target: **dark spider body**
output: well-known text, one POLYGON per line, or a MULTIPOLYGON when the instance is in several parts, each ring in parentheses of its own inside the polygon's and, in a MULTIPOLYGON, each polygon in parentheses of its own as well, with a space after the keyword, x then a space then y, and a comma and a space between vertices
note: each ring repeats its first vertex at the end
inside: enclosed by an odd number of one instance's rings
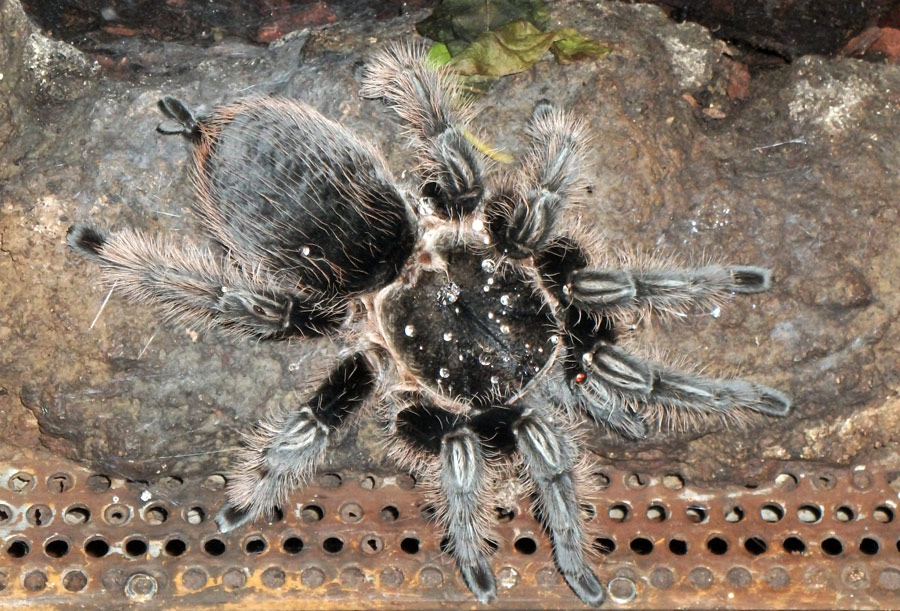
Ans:
POLYGON ((483 161, 465 133, 470 117, 460 104, 454 77, 425 64, 422 48, 397 45, 374 56, 367 69, 362 94, 386 100, 407 125, 419 160, 413 193, 398 185, 378 150, 306 105, 277 97, 240 101, 198 118, 179 101, 167 97, 159 104, 178 127, 159 131, 184 134, 195 143, 193 174, 198 193, 197 212, 214 246, 205 248, 125 229, 108 234, 78 223, 69 230, 69 245, 101 266, 106 280, 133 301, 155 305, 166 319, 194 328, 216 328, 235 336, 271 340, 327 336, 341 347, 339 358, 292 410, 267 415, 249 435, 227 489, 229 500, 215 518, 222 532, 235 529, 285 503, 291 490, 303 486, 353 421, 367 414, 382 422, 388 454, 415 473, 448 536, 448 549, 477 600, 488 603, 498 595, 488 556, 493 514, 502 481, 518 473, 552 541, 555 563, 574 593, 587 604, 600 605, 606 595, 586 556, 587 539, 579 499, 590 492, 582 472, 586 452, 576 428, 589 421, 632 440, 647 437, 654 426, 686 427, 705 420, 743 423, 753 414, 785 416, 791 401, 781 392, 751 381, 712 378, 674 369, 616 341, 616 320, 652 310, 671 312, 719 301, 734 293, 760 293, 771 286, 771 272, 759 267, 710 264, 699 268, 605 256, 588 228, 573 223, 568 210, 584 190, 583 168, 588 154, 586 128, 581 120, 539 103, 529 126, 531 147, 515 176, 486 185, 483 161))
POLYGON ((390 287, 379 299, 379 319, 387 344, 398 362, 403 363, 423 386, 438 394, 480 406, 509 401, 537 376, 556 353, 561 330, 543 293, 535 288, 536 278, 530 277, 528 268, 511 265, 498 266, 489 253, 462 243, 450 244, 428 257, 442 261, 443 269, 421 269, 415 277, 390 287))

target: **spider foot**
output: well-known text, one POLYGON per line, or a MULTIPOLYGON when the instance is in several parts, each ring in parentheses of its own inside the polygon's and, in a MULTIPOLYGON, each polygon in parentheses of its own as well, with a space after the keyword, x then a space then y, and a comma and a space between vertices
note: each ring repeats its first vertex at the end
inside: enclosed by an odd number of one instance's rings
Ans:
POLYGON ((601 582, 589 569, 585 569, 585 572, 573 575, 564 573, 563 576, 567 583, 580 600, 586 604, 591 606, 598 607, 602 605, 605 600, 605 590, 601 582))
POLYGON ((460 563, 459 567, 463 578, 466 584, 471 591, 482 604, 488 604, 495 600, 497 595, 497 589, 494 575, 488 562, 483 558, 472 564, 466 564, 460 563))
POLYGON ((237 529, 251 522, 255 519, 256 515, 248 510, 239 508, 228 501, 219 511, 215 516, 214 520, 218 527, 221 533, 227 533, 237 529))

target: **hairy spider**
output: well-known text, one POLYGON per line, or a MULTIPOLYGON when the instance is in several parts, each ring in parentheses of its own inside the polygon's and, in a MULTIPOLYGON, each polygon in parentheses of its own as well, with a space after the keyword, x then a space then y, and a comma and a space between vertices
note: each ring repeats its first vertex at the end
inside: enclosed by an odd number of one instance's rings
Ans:
POLYGON ((135 302, 157 305, 164 317, 189 327, 217 328, 235 336, 278 340, 325 335, 341 346, 340 358, 294 411, 268 415, 249 436, 227 491, 229 500, 215 519, 222 531, 233 530, 284 503, 290 491, 305 484, 330 447, 363 411, 383 421, 390 454, 425 484, 465 583, 481 602, 494 600, 497 589, 488 558, 492 501, 504 476, 519 474, 552 541, 555 563, 574 593, 587 604, 601 605, 605 590, 586 560, 586 536, 578 504, 587 484, 582 476, 585 450, 576 430, 587 418, 632 440, 646 437, 653 426, 688 426, 703 417, 741 423, 752 413, 784 417, 791 403, 783 393, 750 381, 711 378, 669 367, 625 349, 617 339, 617 322, 627 315, 653 309, 667 312, 770 288, 771 272, 760 267, 709 265, 693 269, 603 255, 593 227, 578 227, 570 210, 585 184, 586 126, 572 115, 539 102, 529 126, 530 152, 514 175, 487 187, 483 160, 466 135, 470 116, 451 74, 426 64, 421 46, 396 45, 379 52, 366 66, 362 95, 386 100, 405 123, 418 154, 417 187, 411 192, 401 189, 378 150, 310 107, 292 100, 270 97, 239 101, 197 118, 179 101, 165 97, 159 105, 179 126, 160 131, 183 133, 195 142, 193 177, 199 194, 196 210, 215 245, 204 248, 130 230, 106 234, 82 223, 69 229, 68 244, 102 266, 105 278, 135 302))

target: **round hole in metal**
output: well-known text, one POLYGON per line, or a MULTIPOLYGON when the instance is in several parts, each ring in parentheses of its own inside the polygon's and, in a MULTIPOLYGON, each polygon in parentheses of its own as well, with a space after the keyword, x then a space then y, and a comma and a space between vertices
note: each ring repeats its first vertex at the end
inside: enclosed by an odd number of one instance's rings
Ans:
POLYGON ((220 556, 226 552, 226 543, 222 540, 215 537, 208 540, 203 544, 203 548, 206 553, 212 556, 220 556))
POLYGON ((790 536, 785 539, 783 543, 783 547, 786 552, 790 554, 803 554, 806 550, 806 545, 803 540, 796 536, 790 536))
POLYGON ((668 547, 670 552, 675 555, 686 555, 688 550, 688 546, 686 541, 678 538, 674 538, 669 541, 668 547))
POLYGON ((744 513, 743 509, 739 506, 734 506, 726 510, 724 517, 725 521, 731 523, 738 523, 744 519, 744 513))
POLYGON ((635 553, 639 555, 649 555, 653 550, 653 543, 650 539, 643 537, 636 537, 630 543, 630 549, 635 553))
POLYGON ((244 551, 248 554, 261 554, 266 550, 267 546, 266 540, 261 536, 253 536, 244 541, 244 551))
POLYGON ((853 509, 848 506, 839 506, 835 511, 835 519, 841 522, 848 522, 853 520, 855 516, 853 509))
POLYGON ((20 471, 9 477, 8 482, 8 488, 12 491, 18 493, 23 493, 29 491, 34 488, 35 482, 35 478, 30 472, 20 471))
POLYGON ((744 547, 751 555, 761 555, 767 551, 767 543, 760 537, 750 537, 744 541, 744 547))
POLYGON ((101 558, 105 556, 109 553, 110 546, 103 538, 98 537, 89 539, 84 545, 85 554, 94 558, 101 558))
POLYGON ((835 537, 831 537, 824 539, 821 543, 821 548, 826 555, 834 556, 842 554, 844 549, 843 543, 835 537))
POLYGON ((664 506, 657 504, 651 504, 648 508, 646 514, 647 519, 653 522, 662 522, 666 520, 668 516, 668 512, 664 506))
POLYGON ((13 539, 7 546, 6 553, 13 558, 24 558, 30 551, 30 546, 28 542, 22 539, 13 539))
POLYGON ((515 515, 514 510, 503 507, 497 506, 495 508, 495 512, 496 520, 501 523, 506 523, 510 522, 514 519, 515 515))
POLYGON ((298 537, 292 536, 288 537, 283 541, 282 548, 285 552, 291 554, 296 554, 303 550, 304 545, 303 541, 298 537))
POLYGON ((816 523, 821 520, 823 513, 821 507, 810 504, 799 506, 797 513, 798 518, 801 522, 808 523, 816 523))
POLYGON ((723 555, 727 553, 729 548, 728 542, 720 536, 714 536, 709 539, 706 544, 708 550, 715 555, 723 555))
POLYGON ((337 489, 342 485, 343 481, 339 473, 325 473, 318 477, 319 486, 325 489, 337 489))
POLYGON ((73 525, 84 524, 90 521, 91 513, 89 509, 82 505, 74 505, 64 510, 63 515, 63 520, 66 524, 73 525))
POLYGON ((201 524, 204 520, 206 516, 206 510, 200 506, 192 506, 184 510, 183 516, 185 521, 190 524, 193 525, 201 524))
POLYGON ((383 520, 387 522, 391 522, 396 521, 399 517, 400 513, 397 507, 390 505, 383 507, 380 511, 380 515, 383 520))
POLYGON ((593 548, 600 553, 604 555, 608 555, 615 551, 616 547, 616 543, 612 538, 606 537, 599 537, 594 539, 593 548))
POLYGON ((86 482, 87 487, 91 492, 98 493, 102 493, 111 488, 111 480, 108 476, 101 474, 94 474, 89 476, 86 482))
POLYGON ((53 518, 53 513, 49 506, 41 504, 37 504, 29 507, 26 513, 26 519, 28 523, 34 526, 45 526, 51 522, 53 518))
POLYGON ((775 477, 775 485, 779 488, 786 490, 792 490, 796 488, 799 482, 799 480, 797 476, 791 473, 783 472, 775 477))
POLYGON ((66 492, 72 488, 74 481, 73 477, 70 474, 62 472, 58 472, 51 475, 47 478, 46 485, 49 492, 60 494, 66 492))
POLYGON ((167 555, 174 557, 178 557, 184 554, 187 550, 187 546, 185 542, 178 538, 172 538, 167 541, 164 546, 164 550, 167 555))
POLYGON ((46 556, 53 558, 60 558, 67 555, 70 549, 69 542, 62 538, 55 538, 46 542, 44 549, 46 556))
POLYGON ((706 522, 708 519, 708 509, 701 506, 690 506, 685 510, 686 516, 689 522, 697 524, 706 522))
POLYGON ((675 473, 664 475, 662 479, 663 486, 671 490, 678 490, 683 488, 685 484, 685 481, 682 475, 675 473))
POLYGON ((144 540, 140 538, 133 538, 125 542, 125 551, 128 556, 135 557, 139 557, 145 555, 148 550, 148 543, 144 540))
POLYGON ((401 542, 400 546, 402 551, 408 554, 415 554, 419 552, 420 547, 420 543, 418 539, 414 537, 405 537, 401 542))
POLYGON ((203 488, 212 491, 218 491, 223 489, 227 483, 225 476, 220 474, 214 474, 207 477, 201 486, 203 488))
POLYGON ((336 537, 327 537, 323 542, 322 546, 325 551, 329 553, 335 554, 341 552, 344 546, 344 542, 340 538, 336 537))
POLYGON ((881 523, 889 523, 893 521, 894 517, 894 512, 892 508, 886 505, 882 505, 875 508, 873 512, 873 518, 877 521, 881 523))
POLYGON ((636 472, 627 475, 625 479, 625 483, 627 487, 634 489, 638 489, 646 487, 648 485, 649 479, 642 474, 636 472))
POLYGON ((861 540, 859 544, 859 548, 860 552, 866 555, 875 555, 879 553, 881 547, 879 541, 871 537, 866 537, 861 540))
POLYGON ((104 511, 104 520, 109 524, 115 526, 121 526, 127 523, 131 517, 131 509, 127 506, 120 504, 114 504, 107 507, 104 511))
POLYGON ((514 545, 515 550, 520 553, 526 555, 534 554, 537 550, 537 544, 535 540, 528 536, 522 536, 515 540, 514 545))
POLYGON ((305 505, 301 510, 301 519, 308 523, 312 523, 320 521, 324 518, 324 512, 323 508, 317 505, 311 504, 309 505, 305 505))
POLYGON ((618 522, 623 522, 627 520, 630 512, 628 505, 621 503, 611 505, 608 511, 608 515, 611 520, 618 522))
POLYGON ((157 504, 149 506, 145 509, 143 515, 144 519, 148 524, 155 525, 159 525, 165 523, 168 519, 169 512, 163 505, 157 504))
POLYGON ((784 508, 780 505, 776 503, 766 503, 760 509, 760 516, 764 522, 774 523, 778 522, 784 518, 785 512, 784 508))

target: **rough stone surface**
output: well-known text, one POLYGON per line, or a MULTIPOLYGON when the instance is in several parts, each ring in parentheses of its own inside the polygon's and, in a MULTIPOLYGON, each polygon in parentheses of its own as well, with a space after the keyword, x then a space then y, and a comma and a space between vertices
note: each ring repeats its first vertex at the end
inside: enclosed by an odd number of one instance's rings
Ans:
MULTIPOLYGON (((554 19, 611 44, 614 54, 599 62, 559 66, 549 56, 528 72, 503 79, 484 97, 476 128, 495 146, 518 154, 524 150, 523 126, 536 100, 550 98, 590 120, 595 183, 580 214, 617 249, 660 252, 689 262, 710 259, 771 267, 777 280, 772 292, 728 300, 717 313, 694 311, 683 319, 643 323, 637 339, 720 374, 735 373, 780 388, 795 398, 794 413, 785 421, 758 422, 753 429, 669 434, 636 446, 602 435, 595 444, 600 458, 676 468, 690 481, 749 482, 770 472, 782 461, 897 463, 900 422, 898 382, 900 243, 895 198, 900 186, 900 69, 891 66, 807 56, 780 70, 754 75, 747 100, 735 104, 725 94, 731 62, 724 47, 696 25, 675 25, 650 5, 562 1, 554 5, 554 19)), ((0 453, 41 446, 119 476, 144 480, 161 473, 190 475, 224 468, 243 431, 268 409, 296 404, 310 380, 309 366, 334 349, 330 344, 254 344, 173 330, 159 323, 150 309, 128 305, 113 294, 108 303, 96 269, 67 251, 64 232, 74 220, 199 237, 187 174, 188 142, 158 134, 156 100, 164 94, 209 106, 242 96, 275 93, 300 98, 382 145, 399 177, 411 162, 397 126, 379 102, 359 100, 357 75, 365 54, 383 42, 411 36, 421 13, 372 24, 352 23, 291 35, 267 48, 226 41, 206 48, 122 40, 128 71, 47 39, 27 23, 16 1, 0 6, 0 285, 0 453)), ((374 438, 375 425, 369 421, 347 439, 332 466, 378 466, 383 458, 374 438)))

